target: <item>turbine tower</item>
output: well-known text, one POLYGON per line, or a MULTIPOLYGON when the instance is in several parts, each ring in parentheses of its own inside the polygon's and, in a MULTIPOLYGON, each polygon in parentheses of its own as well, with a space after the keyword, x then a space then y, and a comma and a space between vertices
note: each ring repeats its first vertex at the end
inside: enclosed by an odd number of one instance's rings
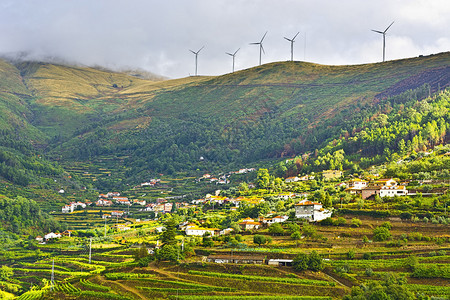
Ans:
POLYGON ((385 60, 385 38, 387 30, 393 25, 394 21, 383 31, 371 30, 374 32, 379 33, 383 35, 383 63, 385 60))
POLYGON ((191 52, 195 55, 195 76, 197 76, 197 70, 198 56, 199 52, 204 48, 204 46, 202 47, 196 52, 192 51, 194 50, 188 50, 191 52))
POLYGON ((291 43, 291 61, 293 61, 293 46, 295 38, 296 38, 299 33, 298 31, 297 34, 291 39, 284 37, 284 39, 285 39, 291 43))
POLYGON ((235 56, 236 54, 240 49, 240 48, 236 50, 233 54, 226 52, 226 54, 232 56, 232 63, 233 61, 232 66, 232 73, 234 73, 235 60, 235 56))
POLYGON ((261 65, 261 61, 262 51, 265 55, 265 53, 262 43, 267 33, 267 30, 266 32, 260 41, 261 42, 253 43, 249 43, 252 45, 259 45, 260 50, 259 57, 259 65, 261 65))

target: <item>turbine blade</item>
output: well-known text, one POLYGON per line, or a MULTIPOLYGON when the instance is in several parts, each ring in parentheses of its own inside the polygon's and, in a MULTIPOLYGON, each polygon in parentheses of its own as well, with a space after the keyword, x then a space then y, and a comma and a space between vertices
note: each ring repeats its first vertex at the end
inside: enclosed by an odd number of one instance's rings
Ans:
POLYGON ((241 49, 239 48, 234 52, 233 56, 237 54, 236 53, 241 49))
POLYGON ((233 56, 233 54, 226 52, 224 52, 228 55, 233 56))
POLYGON ((288 38, 285 37, 283 38, 291 42, 292 40, 288 38))
POLYGON ((392 26, 395 21, 394 21, 385 29, 384 33, 386 33, 388 29, 392 26))
POLYGON ((378 33, 383 34, 385 33, 380 31, 374 30, 371 31, 378 33))
POLYGON ((265 51, 263 46, 261 42, 260 46, 262 50, 262 51, 265 55, 265 51))
POLYGON ((206 46, 202 46, 197 52, 198 53, 206 46))
POLYGON ((192 50, 189 49, 189 51, 193 53, 194 54, 198 54, 192 50))
POLYGON ((294 40, 295 40, 295 39, 299 33, 298 31, 297 34, 291 39, 294 40))
POLYGON ((258 45, 262 43, 260 43, 250 43, 250 45, 258 45))
POLYGON ((260 42, 261 43, 262 43, 265 37, 268 32, 267 30, 266 32, 262 38, 260 42))

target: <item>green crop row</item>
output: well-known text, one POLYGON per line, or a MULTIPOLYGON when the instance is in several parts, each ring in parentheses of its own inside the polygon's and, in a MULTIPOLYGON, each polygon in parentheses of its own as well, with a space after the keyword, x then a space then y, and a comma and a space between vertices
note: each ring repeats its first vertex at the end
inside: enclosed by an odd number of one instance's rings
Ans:
POLYGON ((227 288, 216 287, 206 288, 191 288, 187 289, 169 288, 149 287, 136 287, 142 290, 151 291, 161 292, 178 293, 178 292, 182 294, 193 294, 206 292, 215 291, 221 291, 230 292, 235 291, 235 289, 227 288))
POLYGON ((171 296, 171 299, 190 300, 248 300, 331 300, 331 297, 321 296, 279 296, 281 295, 273 296, 240 296, 236 295, 230 296, 224 296, 192 295, 177 295, 175 296, 171 296))
POLYGON ((293 284, 315 285, 322 286, 335 286, 335 283, 326 281, 295 278, 286 278, 278 277, 262 276, 246 275, 232 274, 211 272, 197 271, 193 270, 189 270, 189 274, 195 275, 199 275, 212 277, 227 278, 256 281, 266 281, 293 284))
POLYGON ((80 279, 80 283, 84 286, 88 288, 101 291, 108 292, 112 289, 111 288, 107 286, 104 286, 93 283, 88 280, 84 279, 80 279))
POLYGON ((129 279, 147 278, 154 277, 154 275, 153 274, 135 273, 105 273, 104 275, 108 280, 129 279))
POLYGON ((102 299, 121 300, 132 300, 132 298, 126 297, 121 295, 110 293, 101 292, 93 291, 82 291, 78 293, 77 292, 77 296, 82 297, 90 297, 94 299, 102 299))
POLYGON ((40 290, 38 291, 29 291, 21 295, 17 300, 39 300, 43 298, 44 292, 45 291, 40 290))
POLYGON ((450 286, 435 286, 429 285, 413 284, 409 284, 407 285, 410 291, 416 292, 423 293, 427 295, 444 296, 450 297, 450 286))
MULTIPOLYGON (((36 262, 37 263, 24 263, 24 262, 20 264, 26 267, 32 267, 37 266, 43 268, 47 268, 51 269, 52 268, 52 264, 36 262)), ((64 271, 71 272, 72 270, 66 267, 55 265, 54 264, 54 268, 57 269, 64 271)))
POLYGON ((63 284, 57 285, 52 289, 56 292, 60 292, 64 293, 73 294, 81 291, 80 289, 75 287, 70 283, 65 283, 63 284))
MULTIPOLYGON (((143 278, 141 279, 146 281, 144 282, 150 282, 164 284, 177 286, 191 288, 201 288, 205 289, 210 288, 216 288, 216 286, 211 286, 197 283, 185 282, 179 281, 175 281, 156 279, 147 278, 143 278)), ((225 290, 229 290, 230 288, 223 287, 219 287, 222 288, 225 290)))

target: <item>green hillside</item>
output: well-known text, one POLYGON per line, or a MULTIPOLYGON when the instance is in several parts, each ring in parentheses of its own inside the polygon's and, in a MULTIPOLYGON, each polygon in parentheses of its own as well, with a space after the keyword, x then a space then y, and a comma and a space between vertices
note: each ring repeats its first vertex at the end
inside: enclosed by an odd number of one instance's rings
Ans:
POLYGON ((120 157, 116 164, 125 166, 130 180, 156 172, 171 173, 184 170, 207 170, 223 166, 234 167, 284 156, 290 157, 320 148, 345 133, 352 134, 364 128, 367 122, 380 114, 398 109, 390 99, 409 90, 417 91, 407 101, 420 100, 450 85, 450 52, 435 55, 373 64, 345 66, 328 66, 302 62, 277 62, 217 77, 192 77, 175 80, 153 81, 134 77, 124 73, 115 73, 97 69, 38 63, 0 64, 2 113, 0 127, 10 130, 18 130, 35 144, 45 146, 45 152, 53 157, 79 161, 107 156, 120 157))

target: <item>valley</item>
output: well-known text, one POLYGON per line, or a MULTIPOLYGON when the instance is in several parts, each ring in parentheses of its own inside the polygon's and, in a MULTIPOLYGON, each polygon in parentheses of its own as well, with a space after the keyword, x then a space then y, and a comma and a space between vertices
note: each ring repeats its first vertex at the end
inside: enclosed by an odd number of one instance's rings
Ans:
POLYGON ((221 76, 199 76, 170 80, 156 76, 149 78, 100 69, 36 62, 0 62, 0 299, 376 299, 448 299, 450 295, 450 217, 449 212, 450 154, 450 57, 447 53, 374 64, 346 66, 329 66, 300 62, 276 62, 221 76))

